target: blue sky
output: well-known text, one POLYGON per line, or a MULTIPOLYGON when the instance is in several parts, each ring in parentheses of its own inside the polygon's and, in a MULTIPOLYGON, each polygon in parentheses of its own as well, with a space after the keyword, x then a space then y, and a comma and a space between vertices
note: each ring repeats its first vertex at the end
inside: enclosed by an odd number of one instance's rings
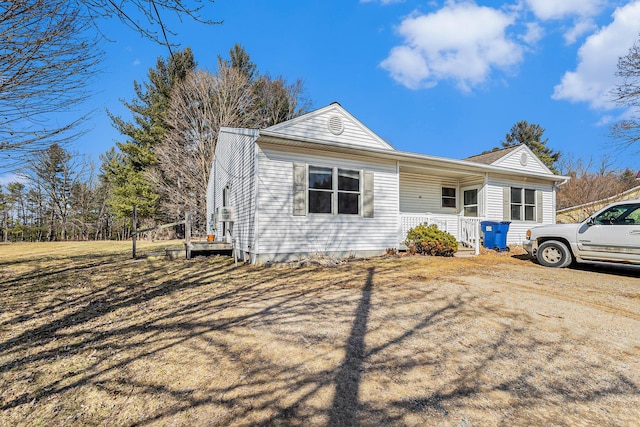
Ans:
MULTIPOLYGON (((437 1, 390 0, 243 0, 219 0, 204 5, 203 16, 213 20, 224 20, 223 25, 204 26, 189 20, 179 21, 169 16, 165 17, 178 34, 170 37, 172 41, 192 48, 200 67, 215 72, 217 54, 225 57, 235 42, 243 45, 262 73, 302 80, 315 109, 336 101, 398 150, 462 159, 499 145, 514 123, 522 119, 543 126, 551 148, 598 163, 602 155, 608 155, 616 168, 640 169, 640 156, 632 150, 621 151, 608 136, 610 123, 629 113, 614 107, 608 94, 615 83, 616 62, 640 36, 640 1, 590 0, 437 1)), ((73 144, 72 149, 96 158, 122 138, 111 126, 104 109, 129 117, 119 99, 132 100, 134 80, 143 81, 159 55, 167 57, 167 50, 144 39, 115 22, 109 22, 105 32, 114 42, 104 43, 107 54, 103 73, 93 88, 97 93, 83 109, 96 109, 89 133, 73 144)))

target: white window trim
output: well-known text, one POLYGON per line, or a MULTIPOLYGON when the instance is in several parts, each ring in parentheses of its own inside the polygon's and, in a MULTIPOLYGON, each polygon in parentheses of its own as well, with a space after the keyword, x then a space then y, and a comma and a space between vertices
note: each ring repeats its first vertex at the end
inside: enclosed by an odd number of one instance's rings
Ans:
POLYGON ((515 221, 519 223, 541 223, 541 218, 539 218, 540 210, 538 193, 540 192, 537 189, 523 186, 522 187, 516 186, 509 187, 509 221, 515 221), (522 202, 518 204, 513 203, 511 192, 515 189, 520 190, 521 194, 521 198, 522 202), (534 195, 534 204, 527 204, 525 194, 526 190, 533 191, 534 195), (512 214, 512 207, 516 205, 520 207, 520 219, 513 219, 512 214), (534 219, 525 219, 526 215, 525 216, 527 206, 533 207, 534 219))
POLYGON ((476 206, 477 208, 477 219, 483 216, 481 203, 482 185, 471 185, 473 186, 460 187, 460 215, 465 216, 465 207, 476 206), (475 189, 477 193, 476 195, 477 203, 469 205, 465 205, 464 194, 465 191, 470 191, 475 189))
POLYGON ((459 188, 456 186, 449 186, 441 185, 441 208, 446 209, 450 209, 457 210, 458 202, 458 198, 459 188), (449 189, 453 189, 455 193, 453 197, 449 196, 444 196, 443 192, 445 188, 449 189), (443 202, 445 198, 454 200, 454 206, 444 206, 443 202))

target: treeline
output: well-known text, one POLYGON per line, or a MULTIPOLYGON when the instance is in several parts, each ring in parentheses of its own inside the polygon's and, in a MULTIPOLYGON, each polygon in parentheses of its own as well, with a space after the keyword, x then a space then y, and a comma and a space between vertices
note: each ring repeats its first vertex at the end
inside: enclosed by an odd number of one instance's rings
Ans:
POLYGON ((310 105, 300 80, 290 83, 283 78, 260 73, 242 46, 235 44, 226 60, 219 56, 215 73, 198 68, 190 48, 175 52, 168 58, 159 58, 143 83, 134 82, 134 98, 124 104, 131 113, 132 121, 110 114, 110 119, 125 139, 100 157, 99 169, 84 157, 70 152, 61 145, 54 144, 45 149, 36 151, 18 173, 19 180, 0 187, 0 221, 3 241, 36 241, 114 239, 128 239, 131 234, 132 207, 136 204, 140 227, 183 220, 186 212, 192 212, 195 229, 204 232, 207 179, 213 158, 218 131, 221 126, 259 128, 270 126, 307 112, 310 105))
POLYGON ((56 143, 43 150, 35 152, 28 164, 20 173, 21 180, 0 187, 0 219, 3 241, 41 241, 107 239, 118 239, 126 237, 129 228, 128 224, 115 222, 113 216, 107 211, 108 187, 96 172, 92 163, 79 156, 74 156, 56 143))
POLYGON ((613 196, 640 185, 636 172, 628 168, 621 170, 612 168, 606 156, 600 160, 600 164, 596 168, 591 158, 587 161, 581 158, 575 159, 571 158, 565 159, 562 163, 562 174, 570 177, 570 181, 559 187, 557 193, 557 209, 562 209, 607 198, 613 196))

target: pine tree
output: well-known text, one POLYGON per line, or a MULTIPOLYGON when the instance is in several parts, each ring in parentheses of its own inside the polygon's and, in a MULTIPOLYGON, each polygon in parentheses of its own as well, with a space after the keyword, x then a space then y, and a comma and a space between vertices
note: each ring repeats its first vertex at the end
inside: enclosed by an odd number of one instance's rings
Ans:
POLYGON ((218 54, 218 60, 220 67, 225 66, 229 68, 233 68, 241 72, 250 82, 254 82, 259 76, 256 63, 252 62, 250 56, 241 44, 236 43, 229 51, 229 59, 224 59, 218 54))
POLYGON ((547 146, 548 139, 541 140, 545 129, 537 124, 531 124, 524 120, 516 123, 505 137, 505 141, 501 142, 502 147, 506 148, 518 145, 523 144, 530 148, 533 153, 554 173, 559 173, 555 165, 562 154, 558 151, 554 151, 547 146))
POLYGON ((156 213, 159 196, 146 175, 147 171, 158 163, 153 148, 162 142, 168 130, 166 116, 172 88, 197 66, 191 49, 187 48, 172 55, 168 60, 158 58, 155 69, 149 69, 148 82, 141 84, 134 82, 135 100, 123 103, 132 113, 134 121, 128 122, 120 117, 110 115, 114 125, 127 138, 127 142, 117 142, 118 153, 113 149, 102 157, 104 176, 111 186, 112 192, 109 202, 110 209, 116 217, 122 219, 130 217, 133 205, 137 205, 137 214, 141 219, 152 218, 156 213))

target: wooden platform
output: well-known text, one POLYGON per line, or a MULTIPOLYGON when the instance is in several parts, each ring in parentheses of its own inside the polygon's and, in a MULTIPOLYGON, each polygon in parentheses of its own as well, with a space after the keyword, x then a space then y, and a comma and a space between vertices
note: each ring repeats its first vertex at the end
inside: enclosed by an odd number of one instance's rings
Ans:
POLYGON ((186 259, 190 259, 194 254, 200 253, 215 254, 226 254, 230 255, 234 246, 230 243, 219 242, 199 241, 192 241, 190 242, 185 242, 186 259))

